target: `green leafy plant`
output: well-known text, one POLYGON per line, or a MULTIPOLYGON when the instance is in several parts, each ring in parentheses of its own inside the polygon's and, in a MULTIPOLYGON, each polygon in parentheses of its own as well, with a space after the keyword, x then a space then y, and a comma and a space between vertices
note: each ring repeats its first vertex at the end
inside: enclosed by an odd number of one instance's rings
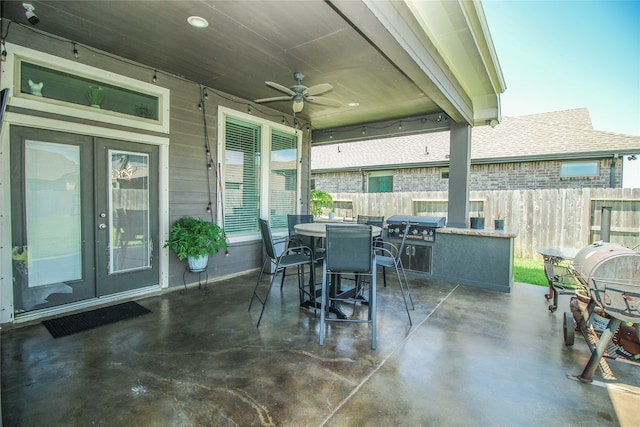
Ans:
POLYGON ((333 209, 333 200, 331 195, 323 191, 314 189, 310 191, 311 212, 314 216, 318 216, 322 214, 323 208, 326 208, 332 211, 333 209))
POLYGON ((170 247, 181 261, 188 257, 200 257, 208 254, 212 255, 221 249, 227 249, 226 235, 223 229, 216 224, 199 218, 189 217, 183 217, 174 223, 170 230, 169 239, 165 242, 164 247, 170 247))

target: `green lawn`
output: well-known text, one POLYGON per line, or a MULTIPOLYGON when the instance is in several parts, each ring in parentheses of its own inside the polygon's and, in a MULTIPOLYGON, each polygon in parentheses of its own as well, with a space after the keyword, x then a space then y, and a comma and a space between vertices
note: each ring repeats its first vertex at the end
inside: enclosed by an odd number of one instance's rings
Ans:
POLYGON ((542 259, 538 260, 515 258, 514 261, 514 281, 543 286, 548 286, 548 283, 544 273, 544 263, 542 259))

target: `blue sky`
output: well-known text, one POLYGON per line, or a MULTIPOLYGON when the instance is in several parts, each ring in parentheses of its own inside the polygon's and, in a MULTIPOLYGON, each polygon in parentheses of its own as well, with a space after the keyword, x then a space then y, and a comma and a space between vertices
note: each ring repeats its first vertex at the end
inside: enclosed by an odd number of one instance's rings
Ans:
POLYGON ((640 1, 541 1, 483 0, 482 3, 507 87, 501 98, 502 115, 513 116, 585 107, 589 109, 594 129, 640 136, 640 1))

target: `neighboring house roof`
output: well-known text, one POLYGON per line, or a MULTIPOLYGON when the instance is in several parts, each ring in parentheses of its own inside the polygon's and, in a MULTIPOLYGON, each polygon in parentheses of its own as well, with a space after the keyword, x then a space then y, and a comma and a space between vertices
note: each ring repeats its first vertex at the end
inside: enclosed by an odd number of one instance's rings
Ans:
POLYGON ((587 108, 579 108, 577 109, 565 110, 561 111, 549 112, 520 116, 518 117, 530 120, 549 124, 553 124, 569 126, 577 128, 593 130, 592 124, 589 112, 587 108))
MULTIPOLYGON (((513 162, 558 159, 572 159, 606 157, 616 154, 637 154, 640 150, 640 137, 593 130, 587 108, 576 109, 515 117, 503 117, 502 123, 494 128, 486 126, 472 128, 472 147, 471 160, 472 164, 513 162)), ((312 146, 311 167, 313 172, 366 169, 368 170, 448 165, 449 145, 449 131, 346 143, 312 146)))

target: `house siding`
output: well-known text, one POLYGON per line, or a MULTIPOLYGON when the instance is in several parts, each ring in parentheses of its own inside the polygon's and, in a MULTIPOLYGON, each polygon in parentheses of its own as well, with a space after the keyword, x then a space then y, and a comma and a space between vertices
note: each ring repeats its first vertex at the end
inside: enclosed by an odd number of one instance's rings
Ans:
MULTIPOLYGON (((608 158, 599 160, 599 176, 588 178, 560 178, 561 160, 483 164, 471 166, 470 175, 470 191, 491 190, 563 189, 578 188, 611 188, 610 183, 613 159, 608 158)), ((448 191, 448 179, 442 177, 442 172, 447 168, 437 167, 427 167, 423 168, 394 169, 394 192, 433 191, 448 191)), ((366 180, 367 172, 338 172, 313 174, 316 188, 329 192, 342 193, 359 193, 366 192, 366 180), (362 185, 363 173, 365 178, 365 192, 362 185)), ((614 188, 622 188, 622 168, 617 164, 615 170, 615 183, 614 188)))
MULTIPOLYGON (((169 223, 173 224, 176 220, 184 216, 195 216, 217 221, 215 210, 218 187, 214 168, 209 171, 202 111, 198 108, 201 86, 196 83, 166 74, 158 70, 156 84, 170 90, 170 134, 156 134, 169 138, 169 223), (213 204, 213 218, 206 210, 210 200, 213 204)), ((24 46, 124 76, 142 81, 150 81, 154 67, 134 64, 127 60, 99 54, 86 50, 76 59, 69 47, 69 43, 48 37, 35 35, 29 30, 19 26, 11 28, 11 43, 24 46)), ((209 263, 209 277, 232 275, 260 267, 262 260, 262 243, 258 234, 254 240, 230 244, 228 258, 219 252, 209 263)), ((218 90, 209 90, 205 106, 207 129, 212 162, 217 165, 217 121, 218 105, 244 112, 249 101, 239 100, 218 90)), ((303 132, 301 174, 302 188, 300 196, 302 200, 308 200, 309 194, 308 186, 310 178, 310 135, 306 127, 300 127, 298 132, 303 132)), ((171 252, 169 259, 169 287, 182 287, 185 262, 180 260, 171 252)), ((252 110, 252 115, 268 120, 274 120, 275 111, 262 106, 252 110)), ((71 129, 77 121, 72 117, 56 117, 68 123, 71 129)), ((122 129, 121 126, 104 123, 91 123, 105 128, 122 129)), ((190 275, 186 281, 198 280, 198 275, 190 275)), ((154 133, 132 128, 135 133, 154 133)), ((303 212, 308 209, 306 202, 302 208, 303 212)), ((282 113, 277 113, 278 120, 282 118, 282 113)), ((293 117, 288 117, 288 122, 293 122, 293 117)), ((24 114, 33 114, 29 110, 24 114)))

